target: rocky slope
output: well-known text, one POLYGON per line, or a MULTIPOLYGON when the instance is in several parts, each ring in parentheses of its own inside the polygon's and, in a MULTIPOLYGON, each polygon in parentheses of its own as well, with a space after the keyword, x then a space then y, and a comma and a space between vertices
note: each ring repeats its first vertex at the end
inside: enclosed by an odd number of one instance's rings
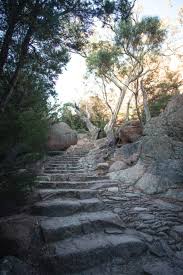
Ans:
POLYGON ((144 135, 140 140, 135 143, 125 145, 115 151, 114 155, 114 159, 123 161, 130 165, 127 169, 123 169, 110 173, 110 178, 119 180, 123 183, 135 186, 148 194, 153 194, 162 193, 167 196, 173 198, 183 200, 183 95, 178 95, 170 102, 164 112, 158 117, 152 119, 146 126, 144 130, 144 135))
MULTIPOLYGON (((119 181, 110 180, 107 175, 98 175, 98 171, 86 170, 81 164, 80 159, 87 160, 86 149, 83 145, 63 154, 48 157, 41 175, 37 178, 39 186, 35 194, 36 201, 19 215, 15 217, 4 218, 0 223, 1 242, 9 246, 9 250, 3 255, 14 255, 20 259, 11 256, 2 258, 0 262, 0 272, 6 272, 11 275, 29 274, 44 275, 69 275, 73 274, 78 275, 155 275, 159 274, 174 275, 183 275, 183 226, 182 222, 183 214, 183 206, 179 203, 171 203, 156 197, 144 194, 135 188, 119 181), (14 250, 10 249, 14 244, 14 250)), ((1 245, 1 256, 3 250, 1 245)))

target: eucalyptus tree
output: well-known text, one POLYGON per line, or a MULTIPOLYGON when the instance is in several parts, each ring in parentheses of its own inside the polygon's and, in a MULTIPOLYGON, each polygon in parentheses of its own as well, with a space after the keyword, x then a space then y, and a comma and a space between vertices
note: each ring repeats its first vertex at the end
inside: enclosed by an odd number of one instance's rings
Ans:
POLYGON ((21 71, 29 61, 32 54, 36 55, 39 63, 40 55, 44 55, 44 49, 48 44, 47 50, 54 48, 55 52, 63 52, 63 48, 68 49, 80 50, 84 44, 91 30, 91 26, 95 17, 97 17, 105 22, 111 13, 116 18, 128 18, 131 11, 131 3, 127 0, 110 1, 110 0, 101 1, 97 0, 51 0, 0 0, 0 16, 1 20, 0 31, 0 75, 1 84, 0 104, 1 110, 5 109, 15 90, 21 71))
POLYGON ((144 17, 139 22, 135 22, 132 17, 125 21, 123 20, 119 21, 114 29, 115 33, 115 37, 114 41, 105 42, 101 42, 96 45, 93 45, 93 49, 88 58, 88 68, 98 76, 106 80, 107 82, 111 82, 120 90, 120 94, 110 120, 108 124, 106 125, 105 130, 107 134, 112 132, 118 114, 127 91, 130 89, 130 85, 137 80, 140 80, 143 91, 145 95, 143 84, 143 76, 151 70, 150 65, 153 58, 160 53, 161 46, 165 38, 166 32, 161 26, 160 18, 154 17, 144 17))

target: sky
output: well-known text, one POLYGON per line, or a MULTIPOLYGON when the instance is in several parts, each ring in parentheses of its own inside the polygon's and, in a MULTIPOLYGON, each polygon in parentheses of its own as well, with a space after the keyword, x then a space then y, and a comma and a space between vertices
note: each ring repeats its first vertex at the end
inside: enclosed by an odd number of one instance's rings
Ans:
MULTIPOLYGON (((86 98, 91 90, 96 90, 100 88, 96 85, 95 80, 91 78, 90 80, 86 81, 85 76, 87 72, 86 64, 84 58, 77 54, 72 54, 70 61, 67 65, 66 69, 64 71, 59 77, 56 83, 56 90, 58 95, 58 99, 60 103, 71 102, 77 102, 77 103, 81 100, 86 98), (87 82, 87 87, 85 86, 87 82)), ((178 11, 183 5, 183 0, 138 0, 138 5, 140 8, 142 15, 146 16, 150 15, 151 16, 158 16, 162 19, 167 19, 167 21, 172 22, 174 21, 177 15, 178 11)))

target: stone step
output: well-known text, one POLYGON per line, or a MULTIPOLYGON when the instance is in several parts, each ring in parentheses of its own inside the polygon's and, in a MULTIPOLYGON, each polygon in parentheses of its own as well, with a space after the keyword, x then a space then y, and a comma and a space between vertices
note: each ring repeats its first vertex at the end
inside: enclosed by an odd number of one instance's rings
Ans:
POLYGON ((82 157, 78 156, 63 156, 65 155, 58 157, 56 157, 48 158, 53 161, 61 161, 65 160, 76 161, 80 159, 82 157))
POLYGON ((37 180, 38 187, 41 189, 55 188, 68 189, 66 188, 73 189, 87 189, 98 190, 103 188, 118 187, 118 184, 120 184, 116 181, 107 180, 89 181, 62 181, 64 182, 55 181, 43 180, 45 179, 38 181, 37 180))
POLYGON ((47 174, 74 174, 78 173, 76 174, 81 174, 85 173, 86 175, 86 171, 85 170, 81 170, 80 168, 80 170, 64 169, 44 169, 44 173, 47 174))
POLYGON ((46 167, 64 167, 68 168, 67 167, 77 168, 81 168, 83 167, 79 164, 81 163, 75 162, 68 162, 62 161, 64 162, 56 162, 58 163, 52 162, 46 162, 45 168, 46 167))
POLYGON ((63 161, 67 161, 76 162, 82 158, 80 157, 65 157, 63 156, 59 158, 53 157, 47 157, 46 161, 55 162, 63 161))
POLYGON ((103 188, 118 187, 119 183, 120 182, 115 181, 111 182, 110 181, 108 182, 97 182, 90 187, 91 190, 98 190, 103 188))
POLYGON ((81 166, 77 166, 65 165, 66 164, 63 165, 49 166, 50 165, 44 166, 44 169, 54 169, 61 170, 59 169, 63 170, 66 170, 71 169, 72 171, 83 170, 84 170, 81 166))
POLYGON ((78 162, 71 161, 73 162, 69 161, 60 161, 54 162, 56 161, 52 162, 54 161, 45 162, 47 163, 45 164, 49 165, 53 166, 51 165, 60 166, 58 165, 62 166, 66 165, 64 166, 70 166, 75 167, 80 166, 81 168, 81 164, 77 161, 78 162))
POLYGON ((66 217, 60 217, 62 218, 55 217, 43 220, 40 223, 43 235, 45 242, 53 242, 57 241, 76 236, 80 234, 86 234, 91 233, 108 230, 117 230, 118 233, 122 232, 123 229, 122 222, 118 215, 108 211, 102 211, 98 212, 84 213, 66 217))
POLYGON ((80 165, 80 162, 79 161, 75 161, 61 160, 48 160, 44 162, 49 165, 65 165, 63 164, 70 165, 68 164, 72 165, 77 166, 75 165, 80 165))
POLYGON ((56 167, 60 168, 58 167, 65 168, 69 168, 67 167, 74 169, 79 169, 77 168, 82 169, 82 166, 80 165, 77 164, 79 163, 74 164, 63 162, 64 163, 51 164, 47 163, 43 166, 47 168, 49 167, 50 168, 58 168, 56 167))
POLYGON ((82 182, 93 181, 108 180, 109 180, 109 177, 107 176, 99 176, 84 174, 73 174, 69 173, 65 174, 50 174, 44 173, 41 175, 37 176, 37 181, 80 181, 82 182))
POLYGON ((100 193, 99 191, 87 189, 52 189, 48 188, 50 189, 42 189, 37 191, 39 195, 42 200, 46 200, 52 198, 56 198, 60 197, 65 198, 69 198, 84 199, 88 199, 94 197, 99 193, 100 193))
POLYGON ((57 166, 55 165, 59 166, 57 165, 64 166, 62 165, 77 167, 75 166, 80 166, 80 163, 77 161, 68 161, 62 160, 64 161, 49 161, 45 163, 48 165, 53 165, 57 166))
POLYGON ((92 212, 102 210, 104 206, 103 202, 96 198, 81 200, 73 200, 69 199, 65 200, 56 198, 58 199, 54 199, 40 202, 34 204, 31 209, 32 214, 39 216, 58 217, 65 217, 63 216, 73 215, 74 213, 83 212, 92 212))
POLYGON ((71 173, 67 172, 65 173, 43 173, 44 176, 48 176, 51 182, 52 181, 71 181, 75 180, 80 181, 85 181, 93 179, 93 180, 98 179, 101 177, 94 176, 91 172, 91 176, 87 175, 89 174, 85 172, 81 173, 71 173))
POLYGON ((48 270, 52 270, 52 274, 70 274, 73 272, 80 272, 87 269, 97 265, 108 261, 116 257, 120 257, 122 263, 127 263, 133 255, 133 258, 138 257, 147 249, 146 244, 138 238, 130 235, 118 234, 108 234, 100 232, 98 233, 93 233, 75 238, 69 238, 62 241, 56 242, 49 245, 49 255, 44 257, 44 262, 47 266, 48 270))
POLYGON ((94 181, 98 180, 109 179, 109 177, 107 176, 101 176, 103 177, 93 175, 83 174, 79 174, 75 175, 69 174, 62 175, 58 174, 51 174, 50 176, 50 180, 56 181, 69 180, 85 181, 89 181, 93 180, 94 181))
POLYGON ((80 166, 77 166, 65 165, 66 164, 60 165, 61 164, 57 165, 45 165, 44 168, 47 169, 68 169, 77 170, 84 169, 80 166))

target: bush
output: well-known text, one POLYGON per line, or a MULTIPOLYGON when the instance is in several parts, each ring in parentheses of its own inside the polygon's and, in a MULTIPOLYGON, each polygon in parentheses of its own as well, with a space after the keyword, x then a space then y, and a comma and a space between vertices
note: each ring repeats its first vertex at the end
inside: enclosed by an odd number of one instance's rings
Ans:
POLYGON ((1 175, 0 180, 1 180, 0 187, 0 196, 1 200, 4 199, 14 200, 18 203, 24 201, 26 197, 32 189, 35 184, 35 174, 32 172, 26 169, 21 169, 17 170, 13 170, 15 171, 9 170, 4 170, 4 173, 1 175))
POLYGON ((49 122, 45 115, 44 109, 37 109, 36 106, 23 108, 18 110, 16 105, 12 104, 5 112, 1 114, 0 121, 0 171, 0 192, 1 208, 2 204, 6 205, 6 201, 11 201, 13 206, 24 202, 35 184, 35 175, 36 177, 35 162, 43 157, 45 150, 45 145, 47 137, 48 123, 49 122))
POLYGON ((59 119, 61 122, 65 122, 67 124, 74 130, 81 132, 86 132, 87 130, 85 123, 81 120, 79 116, 74 112, 73 105, 72 103, 66 103, 59 109, 60 115, 60 119, 59 119))

